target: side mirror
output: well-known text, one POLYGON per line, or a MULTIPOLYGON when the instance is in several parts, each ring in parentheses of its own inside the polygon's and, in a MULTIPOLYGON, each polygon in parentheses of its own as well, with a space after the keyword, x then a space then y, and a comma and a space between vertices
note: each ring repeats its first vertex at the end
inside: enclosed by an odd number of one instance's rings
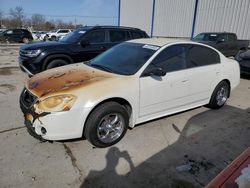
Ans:
POLYGON ((165 76, 166 75, 166 71, 164 70, 160 67, 154 67, 154 68, 146 70, 145 71, 142 75, 143 77, 148 76, 160 76, 158 77, 165 76))
POLYGON ((89 45, 90 45, 90 44, 89 40, 82 40, 80 43, 80 45, 84 48, 89 45))

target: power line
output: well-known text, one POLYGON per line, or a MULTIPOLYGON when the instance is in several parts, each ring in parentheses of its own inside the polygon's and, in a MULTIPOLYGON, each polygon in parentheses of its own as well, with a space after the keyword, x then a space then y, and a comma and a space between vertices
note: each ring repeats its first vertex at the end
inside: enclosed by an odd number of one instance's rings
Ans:
MULTIPOLYGON (((60 17, 64 18, 68 17, 75 18, 94 18, 109 19, 116 19, 119 17, 111 16, 96 16, 80 15, 59 15, 45 14, 37 14, 39 15, 41 15, 45 17, 60 17)), ((28 15, 32 16, 33 15, 38 15, 36 14, 38 13, 24 13, 24 15, 28 15)), ((9 15, 9 16, 12 14, 6 13, 2 14, 5 15, 9 15)))

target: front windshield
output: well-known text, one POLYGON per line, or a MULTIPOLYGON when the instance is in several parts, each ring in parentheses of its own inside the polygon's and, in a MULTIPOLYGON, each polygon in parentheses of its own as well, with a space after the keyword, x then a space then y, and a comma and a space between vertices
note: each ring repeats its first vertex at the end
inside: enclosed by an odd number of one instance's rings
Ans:
POLYGON ((124 42, 112 48, 98 56, 94 59, 90 61, 89 65, 93 67, 118 74, 127 75, 132 75, 136 73, 145 63, 159 48, 158 46, 148 45, 137 43, 128 42, 124 42))
POLYGON ((192 39, 195 41, 217 41, 218 37, 218 34, 214 33, 201 33, 199 34, 195 37, 192 39))
POLYGON ((85 34, 87 30, 75 30, 75 31, 68 33, 66 36, 59 40, 60 41, 64 42, 73 43, 78 42, 80 38, 81 38, 83 34, 85 34))

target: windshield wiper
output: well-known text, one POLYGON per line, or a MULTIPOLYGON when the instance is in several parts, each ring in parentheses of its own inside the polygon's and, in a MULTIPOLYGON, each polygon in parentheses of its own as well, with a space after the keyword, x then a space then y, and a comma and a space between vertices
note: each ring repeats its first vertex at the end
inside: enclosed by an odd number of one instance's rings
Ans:
POLYGON ((109 68, 102 65, 94 64, 90 64, 90 66, 95 67, 99 69, 101 69, 108 72, 114 73, 112 69, 109 68))

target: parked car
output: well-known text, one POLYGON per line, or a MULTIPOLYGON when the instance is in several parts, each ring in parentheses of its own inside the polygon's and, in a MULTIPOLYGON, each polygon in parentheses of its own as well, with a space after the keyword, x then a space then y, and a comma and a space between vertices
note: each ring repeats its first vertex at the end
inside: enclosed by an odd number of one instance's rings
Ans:
POLYGON ((71 32, 73 31, 70 29, 57 29, 59 30, 55 30, 47 33, 45 38, 43 39, 47 40, 51 40, 54 41, 58 39, 58 38, 66 35, 71 32))
POLYGON ((45 31, 40 31, 38 35, 39 36, 38 40, 43 41, 47 40, 46 39, 47 32, 45 31))
POLYGON ((0 33, 1 33, 7 30, 8 29, 0 29, 0 33))
POLYGON ((239 40, 237 39, 237 35, 234 33, 229 33, 225 32, 221 33, 217 32, 213 32, 211 33, 201 33, 192 39, 194 41, 203 43, 211 46, 217 49, 221 52, 226 56, 235 56, 240 50, 244 50, 248 48, 249 46, 249 40, 239 40))
POLYGON ((39 38, 39 33, 41 32, 37 31, 32 31, 32 36, 34 40, 38 40, 39 38))
POLYGON ((237 54, 235 58, 239 63, 240 64, 240 68, 241 74, 250 75, 250 50, 245 50, 247 51, 241 51, 237 54))
POLYGON ((235 60, 227 58, 215 49, 206 45, 193 42, 168 42, 164 39, 138 39, 119 44, 88 62, 61 67, 43 72, 34 76, 27 82, 26 87, 21 94, 20 99, 21 108, 24 114, 27 127, 32 135, 42 140, 61 140, 77 138, 83 135, 96 147, 106 147, 117 143, 125 134, 128 127, 133 127, 137 124, 164 116, 207 104, 211 108, 218 109, 224 105, 233 89, 239 84, 240 76, 239 65, 235 60))
POLYGON ((143 31, 135 28, 119 27, 110 27, 99 26, 95 27, 84 27, 76 30, 65 37, 59 41, 55 42, 47 42, 25 45, 20 48, 20 53, 19 60, 21 69, 30 75, 30 76, 45 70, 60 66, 78 62, 86 61, 91 59, 113 46, 126 40, 138 38, 144 38, 149 36, 143 31))
POLYGON ((9 29, 1 33, 0 34, 0 40, 6 42, 20 42, 27 43, 33 40, 33 38, 31 32, 30 32, 26 29, 9 29))

